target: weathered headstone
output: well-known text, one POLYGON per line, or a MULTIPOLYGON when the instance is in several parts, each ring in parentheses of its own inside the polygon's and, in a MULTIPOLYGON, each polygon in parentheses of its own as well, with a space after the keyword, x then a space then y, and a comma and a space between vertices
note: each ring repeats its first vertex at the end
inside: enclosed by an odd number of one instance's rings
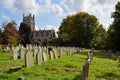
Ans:
POLYGON ((20 59, 25 59, 25 48, 21 48, 20 51, 20 59))
POLYGON ((38 52, 38 48, 36 46, 34 49, 33 56, 36 57, 36 55, 38 52))
POLYGON ((55 49, 53 49, 54 54, 54 58, 57 59, 58 59, 57 50, 55 49))
POLYGON ((55 56, 53 51, 50 51, 49 55, 50 53, 50 59, 53 60, 55 56))
POLYGON ((82 80, 87 80, 87 78, 89 74, 90 61, 90 59, 89 59, 84 63, 83 67, 82 80))
POLYGON ((26 55, 25 53, 25 67, 32 67, 33 65, 33 56, 31 52, 30 51, 27 51, 26 55))
POLYGON ((47 56, 45 52, 42 53, 43 60, 44 62, 47 61, 47 56))
POLYGON ((83 65, 83 69, 82 76, 82 80, 86 80, 87 76, 86 78, 86 61, 83 65))
POLYGON ((42 53, 39 51, 38 52, 36 55, 36 64, 38 65, 42 63, 43 61, 42 53))
POLYGON ((89 74, 89 73, 90 61, 90 59, 88 59, 86 63, 86 68, 87 78, 89 74))
POLYGON ((62 48, 59 48, 58 50, 59 54, 59 58, 63 57, 62 56, 62 48))
POLYGON ((12 58, 13 60, 17 60, 18 58, 18 54, 16 49, 13 49, 12 52, 12 58))

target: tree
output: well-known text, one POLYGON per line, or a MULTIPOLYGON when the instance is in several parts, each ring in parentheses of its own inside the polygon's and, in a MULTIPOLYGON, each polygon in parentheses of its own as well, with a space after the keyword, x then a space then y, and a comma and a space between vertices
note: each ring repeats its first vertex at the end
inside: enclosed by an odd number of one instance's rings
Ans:
POLYGON ((111 17, 113 18, 113 22, 110 26, 108 30, 108 35, 107 39, 108 39, 110 46, 109 44, 109 48, 115 50, 119 50, 120 52, 120 41, 119 43, 120 39, 120 2, 117 2, 116 7, 115 5, 115 10, 112 14, 111 17))
POLYGON ((20 39, 22 44, 27 45, 25 44, 30 44, 31 42, 31 38, 32 34, 30 26, 26 25, 28 24, 22 23, 21 22, 19 30, 19 34, 21 39, 20 39))
POLYGON ((105 42, 107 34, 106 30, 104 29, 102 24, 100 24, 99 27, 96 28, 94 35, 94 37, 91 44, 93 44, 94 47, 99 48, 105 48, 105 42))
POLYGON ((16 24, 17 25, 15 21, 10 21, 9 23, 5 24, 4 25, 4 29, 2 33, 2 43, 5 44, 12 44, 8 42, 10 41, 10 39, 14 38, 14 40, 17 40, 13 43, 16 44, 20 43, 19 42, 19 36, 18 32, 16 28, 16 24), (13 38, 10 38, 11 37, 13 38))
POLYGON ((95 36, 99 36, 97 35, 96 34, 97 29, 98 31, 100 26, 98 21, 96 17, 87 13, 83 12, 79 12, 79 13, 69 16, 68 16, 64 19, 63 20, 59 28, 58 36, 64 43, 64 40, 68 40, 66 41, 68 42, 74 45, 74 46, 78 46, 87 47, 94 46, 95 42, 94 44, 93 41, 95 37, 95 36))
POLYGON ((17 45, 18 42, 17 41, 15 37, 13 36, 8 36, 8 41, 9 45, 17 45))

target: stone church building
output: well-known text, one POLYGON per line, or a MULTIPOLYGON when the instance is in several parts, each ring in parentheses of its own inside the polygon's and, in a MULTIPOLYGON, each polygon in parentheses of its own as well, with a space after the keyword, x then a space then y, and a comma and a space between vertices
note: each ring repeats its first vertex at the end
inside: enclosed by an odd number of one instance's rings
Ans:
POLYGON ((35 16, 30 14, 28 15, 24 15, 23 13, 23 21, 21 22, 25 23, 31 27, 31 30, 33 35, 32 39, 36 39, 42 42, 45 42, 49 40, 50 39, 54 38, 55 36, 55 31, 53 30, 36 30, 35 27, 35 16))

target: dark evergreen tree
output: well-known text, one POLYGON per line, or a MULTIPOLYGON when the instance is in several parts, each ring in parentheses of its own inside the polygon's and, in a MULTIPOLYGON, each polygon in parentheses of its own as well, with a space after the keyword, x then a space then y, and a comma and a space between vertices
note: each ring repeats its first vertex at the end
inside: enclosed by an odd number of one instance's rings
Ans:
POLYGON ((115 10, 112 14, 111 17, 113 18, 113 22, 110 26, 108 30, 108 37, 107 37, 109 42, 109 46, 107 46, 111 49, 115 50, 119 50, 120 52, 120 2, 117 2, 116 7, 115 5, 115 10))
POLYGON ((30 26, 26 25, 28 24, 22 23, 20 24, 19 33, 21 41, 21 44, 25 44, 23 45, 30 44, 31 43, 31 39, 32 33, 30 26))

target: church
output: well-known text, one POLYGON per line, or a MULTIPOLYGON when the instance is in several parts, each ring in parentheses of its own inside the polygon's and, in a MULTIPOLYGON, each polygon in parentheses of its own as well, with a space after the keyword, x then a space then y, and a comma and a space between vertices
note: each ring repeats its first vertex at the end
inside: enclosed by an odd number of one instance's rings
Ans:
POLYGON ((55 37, 55 31, 53 30, 44 30, 46 29, 42 30, 36 30, 35 27, 35 16, 30 14, 28 15, 24 15, 23 13, 23 18, 22 23, 25 23, 30 26, 33 36, 32 37, 33 40, 36 39, 40 41, 41 42, 46 42, 50 40, 48 39, 51 39, 55 37))

